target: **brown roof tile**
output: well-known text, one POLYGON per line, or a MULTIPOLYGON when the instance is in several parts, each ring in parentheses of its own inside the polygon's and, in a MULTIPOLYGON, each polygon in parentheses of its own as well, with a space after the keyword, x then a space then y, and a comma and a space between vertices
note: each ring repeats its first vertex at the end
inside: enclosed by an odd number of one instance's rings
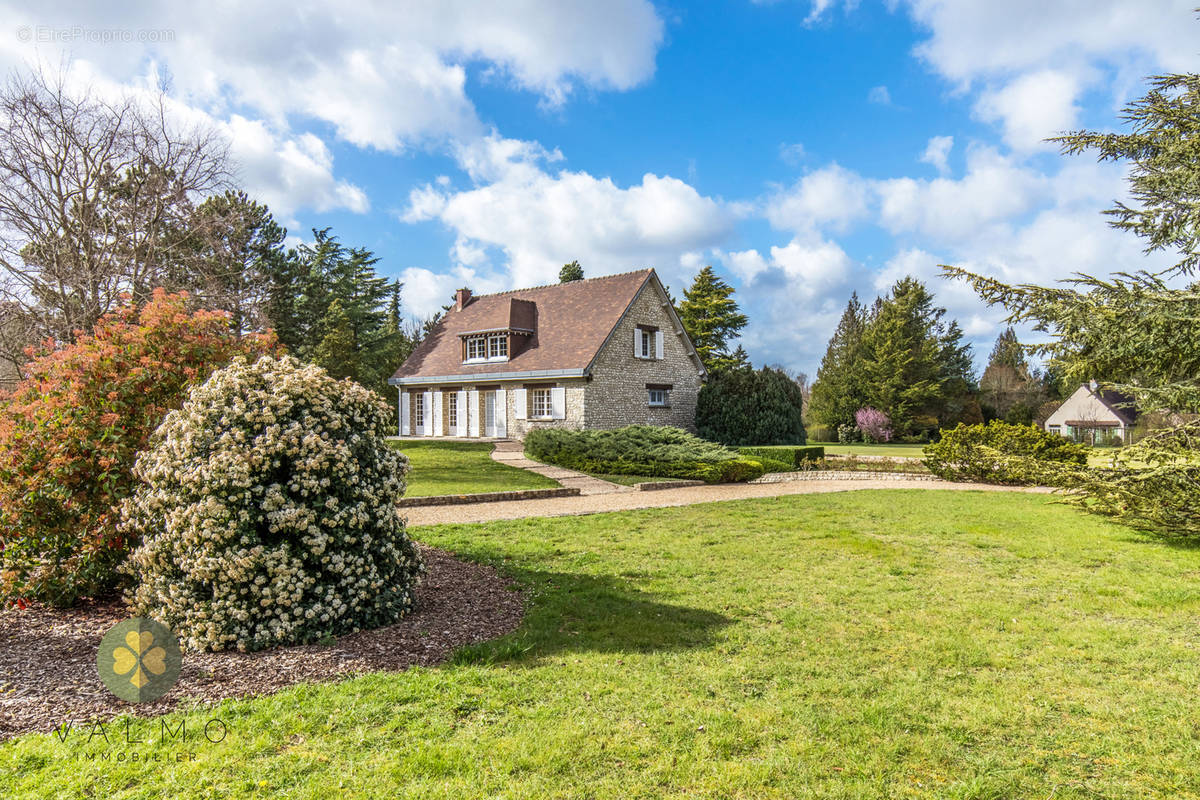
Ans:
POLYGON ((395 374, 394 378, 467 376, 503 372, 582 370, 589 365, 642 286, 654 272, 650 268, 638 271, 566 283, 475 297, 462 310, 450 309, 395 374), (461 333, 522 329, 535 331, 531 337, 519 336, 507 362, 462 364, 461 333))

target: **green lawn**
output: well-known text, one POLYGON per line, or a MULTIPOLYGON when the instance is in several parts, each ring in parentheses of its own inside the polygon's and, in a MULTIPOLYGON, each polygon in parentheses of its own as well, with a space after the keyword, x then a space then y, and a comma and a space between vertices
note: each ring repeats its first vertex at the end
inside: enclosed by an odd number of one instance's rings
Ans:
POLYGON ((864 455, 902 457, 923 458, 923 445, 917 444, 869 444, 861 443, 847 444, 825 443, 812 443, 825 448, 825 452, 830 455, 864 455))
POLYGON ((463 494, 558 487, 559 483, 538 474, 499 463, 491 459, 492 444, 473 442, 405 442, 392 442, 393 446, 409 456, 411 468, 406 496, 421 496, 463 494))
MULTIPOLYGON (((454 664, 292 689, 274 696, 225 704, 216 712, 231 731, 220 745, 199 741, 187 763, 87 762, 80 753, 107 750, 101 742, 68 744, 40 735, 0 746, 0 797, 238 797, 601 798, 1197 798, 1200 737, 1195 688, 1200 684, 1200 551, 1153 543, 1040 495, 896 490, 803 496, 600 515, 415 529, 418 539, 500 567, 529 592, 530 611, 518 634, 462 652, 454 664)), ((161 723, 135 721, 131 738, 157 737, 161 723)), ((199 730, 212 711, 188 715, 189 730, 199 730)))

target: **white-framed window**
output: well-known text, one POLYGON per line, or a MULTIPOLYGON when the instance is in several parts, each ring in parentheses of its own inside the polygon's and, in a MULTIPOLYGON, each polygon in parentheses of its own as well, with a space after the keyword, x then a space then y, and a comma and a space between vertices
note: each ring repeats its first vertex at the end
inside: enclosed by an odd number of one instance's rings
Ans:
POLYGON ((424 422, 424 407, 423 396, 417 393, 413 398, 414 429, 419 431, 423 430, 424 422))
POLYGON ((533 389, 529 390, 530 416, 533 418, 552 418, 553 414, 553 410, 550 389, 546 388, 544 389, 533 389))
POLYGON ((654 340, 655 336, 655 332, 651 330, 643 328, 638 328, 639 335, 638 340, 639 344, 638 351, 638 356, 647 359, 654 358, 655 350, 655 345, 654 340))
POLYGON ((469 362, 478 361, 508 361, 508 339, 506 335, 498 334, 497 335, 479 336, 468 338, 465 343, 465 350, 466 356, 465 361, 469 362))
POLYGON ((659 388, 657 389, 648 389, 648 405, 652 407, 665 407, 669 406, 669 390, 659 388))
POLYGON ((448 400, 447 411, 447 426, 450 431, 456 431, 458 427, 458 399, 457 392, 450 391, 447 395, 448 400))

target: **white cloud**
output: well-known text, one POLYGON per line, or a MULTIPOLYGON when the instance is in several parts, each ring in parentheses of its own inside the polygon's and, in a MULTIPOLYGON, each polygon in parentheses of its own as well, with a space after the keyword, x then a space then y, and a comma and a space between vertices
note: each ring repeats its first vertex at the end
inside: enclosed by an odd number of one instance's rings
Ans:
POLYGON ((810 371, 819 359, 859 267, 837 243, 812 234, 795 237, 785 246, 772 246, 767 257, 754 250, 724 253, 717 251, 717 259, 739 279, 738 300, 749 313, 750 321, 741 338, 757 363, 781 363, 810 371))
POLYGON ((790 187, 768 198, 765 208, 765 216, 774 228, 796 232, 808 231, 816 227, 828 225, 836 229, 844 229, 851 223, 865 216, 868 210, 869 186, 859 175, 834 163, 803 176, 790 187))
POLYGON ((798 166, 803 160, 805 156, 805 149, 802 143, 784 143, 779 145, 779 157, 786 163, 792 166, 798 166))
POLYGON ((544 169, 556 156, 533 145, 492 137, 458 153, 463 164, 480 182, 473 188, 455 192, 428 185, 413 192, 403 217, 406 221, 439 220, 457 236, 451 255, 457 264, 475 267, 508 286, 529 286, 554 281, 562 264, 577 258, 591 276, 655 265, 670 283, 688 279, 695 253, 719 244, 730 233, 735 218, 719 201, 700 195, 694 188, 677 178, 646 173, 640 183, 621 188, 609 178, 598 178, 585 172, 562 170, 553 174, 544 169), (503 255, 503 263, 495 263, 487 256, 494 250, 503 255))
MULTIPOLYGON (((301 206, 321 212, 342 208, 358 213, 365 213, 369 208, 369 201, 364 191, 349 182, 336 180, 333 176, 333 159, 324 142, 310 133, 291 138, 281 137, 270 130, 266 124, 235 115, 226 123, 215 123, 227 136, 231 144, 231 156, 240 165, 239 174, 242 183, 251 195, 267 204, 277 216, 286 220, 301 206)), ((297 224, 289 220, 289 225, 293 227, 297 224)))
POLYGON ((1075 125, 1080 109, 1076 102, 1080 89, 1080 82, 1075 76, 1056 70, 1042 70, 1022 75, 1002 88, 985 91, 975 104, 975 113, 980 119, 1001 124, 1006 143, 1014 150, 1021 151, 1054 148, 1045 139, 1072 129, 1075 125))
POLYGON ((1180 71, 1194 68, 1200 58, 1200 51, 1195 44, 1195 20, 1192 0, 1158 0, 1154 2, 1129 2, 1125 0, 1011 0, 1005 3, 965 2, 958 0, 906 0, 913 17, 930 32, 930 38, 917 47, 916 53, 948 79, 963 86, 981 77, 1015 74, 1051 66, 1078 65, 1086 62, 1148 57, 1165 69, 1180 71))
POLYGON ((929 139, 926 148, 920 157, 920 161, 934 166, 940 174, 944 175, 949 172, 948 157, 955 141, 953 136, 936 136, 929 139))
POLYGON ((888 106, 892 104, 890 93, 886 85, 879 85, 871 88, 868 93, 867 98, 870 103, 888 106))
POLYGON ((753 282, 758 275, 769 269, 770 265, 762 255, 755 249, 731 252, 717 252, 718 259, 744 283, 753 282))
POLYGON ((976 235, 981 227, 1006 220, 1032 209, 1046 189, 1046 178, 1032 169, 1023 166, 987 147, 975 146, 968 150, 966 174, 959 180, 942 177, 933 180, 901 178, 878 181, 873 185, 880 198, 880 221, 885 228, 894 233, 918 233, 939 242, 964 240, 976 235))
POLYGON ((1041 139, 1073 126, 1078 114, 1077 100, 1083 93, 1097 88, 1111 93, 1113 107, 1121 106, 1141 84, 1140 76, 1162 71, 1181 72, 1200 70, 1200 48, 1195 47, 1195 3, 1190 0, 1157 0, 1153 2, 1130 2, 1126 0, 1013 0, 1004 3, 964 2, 957 0, 902 0, 918 24, 929 31, 929 38, 914 49, 917 55, 961 92, 982 84, 985 88, 974 109, 978 118, 999 124, 1007 143, 1019 152, 1042 148, 1041 139))
POLYGON ((40 59, 56 64, 65 54, 94 64, 98 72, 123 82, 144 71, 147 59, 169 77, 181 100, 222 115, 232 109, 247 115, 251 109, 280 127, 295 116, 316 119, 334 126, 340 138, 359 146, 396 150, 427 137, 470 136, 480 132, 475 110, 464 90, 466 64, 477 61, 490 68, 490 78, 539 94, 548 105, 562 104, 578 85, 606 89, 627 89, 646 81, 653 73, 664 25, 648 0, 617 0, 602 4, 556 0, 529 0, 516 4, 481 4, 460 0, 435 3, 337 4, 314 2, 286 3, 277 1, 251 5, 165 4, 157 8, 151 25, 139 7, 85 4, 70 8, 8 4, 3 14, 11 32, 22 25, 49 30, 166 30, 169 40, 150 46, 92 41, 81 36, 64 43, 19 42, 15 36, 0 37, 0 61, 5 67, 40 59))

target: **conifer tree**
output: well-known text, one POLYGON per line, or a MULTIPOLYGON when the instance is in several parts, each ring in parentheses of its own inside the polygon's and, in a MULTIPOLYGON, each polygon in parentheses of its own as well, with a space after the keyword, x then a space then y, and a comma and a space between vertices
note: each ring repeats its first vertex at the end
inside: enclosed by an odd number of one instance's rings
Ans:
POLYGON ((716 274, 711 266, 705 266, 697 275, 691 286, 684 293, 684 299, 677 309, 682 323, 689 335, 706 369, 713 373, 747 364, 744 351, 739 355, 729 352, 729 344, 748 323, 747 317, 740 312, 737 302, 732 297, 735 290, 716 274))
POLYGON ((584 272, 578 261, 576 260, 563 265, 559 274, 559 283, 565 283, 584 280, 584 272))
POLYGON ((809 414, 813 421, 835 429, 842 425, 854 425, 854 413, 865 404, 861 388, 861 377, 858 372, 861 355, 862 337, 867 321, 866 311, 854 292, 828 345, 812 387, 809 414))
MULTIPOLYGON (((1148 94, 1124 108, 1124 118, 1131 128, 1126 134, 1077 131, 1056 139, 1065 154, 1095 152, 1101 160, 1126 161, 1133 205, 1118 202, 1107 213, 1113 226, 1144 238, 1147 252, 1175 251, 1179 259, 1167 272, 1125 271, 1105 278, 1082 274, 1060 286, 1011 285, 955 267, 944 267, 946 275, 968 281, 986 302, 1005 306, 1011 323, 1027 322, 1052 337, 1032 350, 1048 358, 1050 371, 1069 386, 1094 379, 1136 398, 1141 414, 1162 410, 1200 414, 1200 282, 1185 283, 1200 268, 1200 161, 1196 152, 1200 128, 1200 74, 1178 74, 1151 78, 1148 94)), ((1123 449, 1110 467, 1098 470, 1083 468, 1059 479, 1082 506, 1168 537, 1200 539, 1200 421, 1192 420, 1153 434, 1137 444, 1123 449)))

